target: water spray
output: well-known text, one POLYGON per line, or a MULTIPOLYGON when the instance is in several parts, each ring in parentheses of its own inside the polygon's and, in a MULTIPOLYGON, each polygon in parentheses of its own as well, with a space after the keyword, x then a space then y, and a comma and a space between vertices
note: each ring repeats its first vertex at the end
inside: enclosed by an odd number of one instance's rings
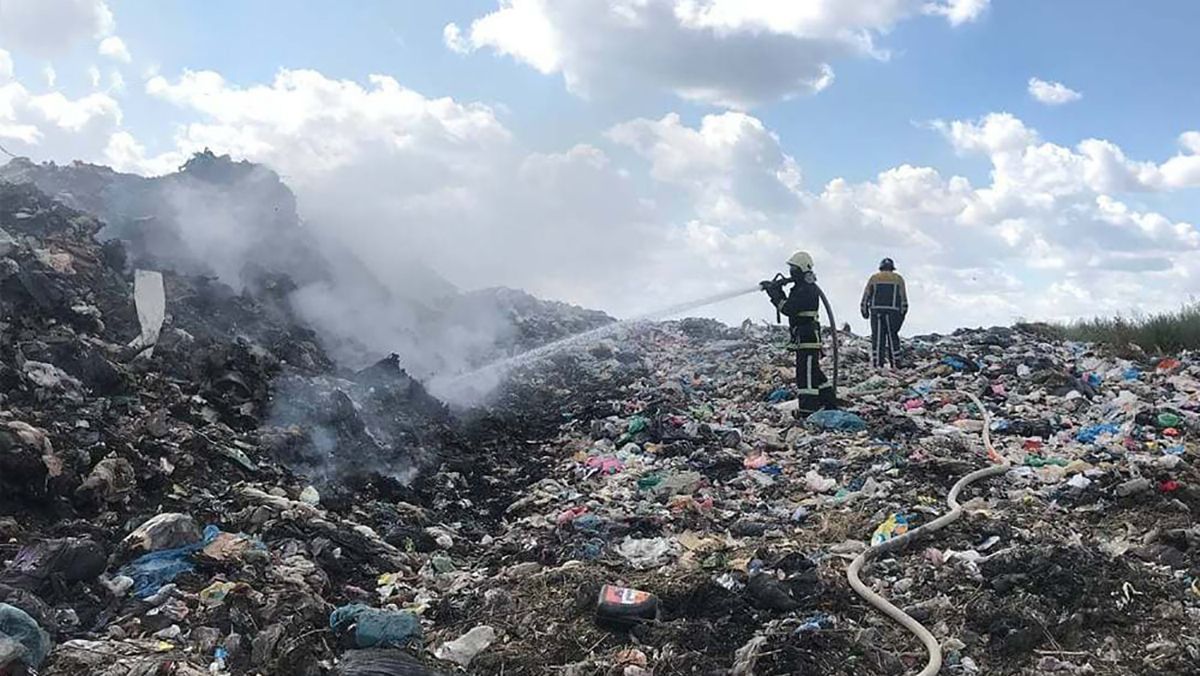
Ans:
MULTIPOLYGON (((502 376, 514 369, 539 361, 568 348, 590 343, 629 327, 645 322, 661 320, 684 312, 761 291, 761 283, 747 288, 740 288, 677 304, 570 336, 513 356, 498 360, 468 372, 452 375, 434 377, 427 385, 428 390, 443 401, 462 402, 477 401, 497 384, 502 376)), ((838 374, 838 339, 832 309, 823 291, 816 286, 831 325, 834 329, 833 346, 833 393, 836 399, 838 374)), ((784 285, 793 281, 778 274, 773 282, 784 285)))
POLYGON ((760 291, 760 287, 756 285, 748 288, 740 288, 677 304, 560 339, 525 352, 495 361, 468 372, 452 375, 434 377, 427 385, 428 391, 444 401, 465 402, 479 399, 496 384, 503 375, 514 369, 546 358, 567 348, 590 343, 629 327, 646 322, 659 320, 687 311, 760 291))

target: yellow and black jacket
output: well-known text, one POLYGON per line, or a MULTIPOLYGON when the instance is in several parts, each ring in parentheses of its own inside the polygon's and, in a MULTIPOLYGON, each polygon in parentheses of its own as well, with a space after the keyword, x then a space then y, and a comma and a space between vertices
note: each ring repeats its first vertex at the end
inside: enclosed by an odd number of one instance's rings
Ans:
POLYGON ((769 292, 773 303, 783 316, 788 317, 791 337, 791 348, 798 350, 819 350, 821 345, 819 317, 820 297, 815 285, 807 282, 797 282, 786 296, 781 290, 775 289, 774 293, 769 292))
POLYGON ((902 276, 893 271, 879 271, 871 276, 864 291, 861 302, 861 312, 863 317, 867 317, 872 310, 887 310, 896 311, 905 316, 908 311, 908 301, 905 282, 902 276))

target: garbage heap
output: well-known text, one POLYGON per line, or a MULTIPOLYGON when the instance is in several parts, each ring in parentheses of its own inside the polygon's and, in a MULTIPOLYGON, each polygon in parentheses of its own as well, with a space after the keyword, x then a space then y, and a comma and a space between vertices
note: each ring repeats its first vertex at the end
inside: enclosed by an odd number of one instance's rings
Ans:
MULTIPOLYGON (((847 564, 870 544, 898 536, 946 513, 945 495, 958 477, 992 462, 981 443, 982 415, 959 391, 975 393, 986 403, 996 450, 1011 460, 1013 469, 962 496, 967 515, 934 539, 870 564, 863 579, 932 630, 942 643, 947 673, 1009 674, 1082 673, 1193 673, 1200 653, 1200 541, 1196 430, 1200 365, 1194 356, 1118 358, 1087 345, 1046 341, 1034 331, 1000 328, 918 338, 908 343, 902 370, 877 372, 869 368, 867 340, 842 335, 843 411, 797 419, 786 333, 781 328, 747 325, 733 330, 701 319, 632 328, 624 335, 560 359, 594 378, 621 381, 596 408, 563 423, 556 439, 530 449, 529 462, 548 468, 545 478, 511 495, 504 522, 486 540, 446 551, 445 570, 405 591, 379 588, 424 618, 429 649, 478 630, 492 639, 470 664, 471 673, 676 674, 914 674, 926 661, 918 642, 852 593, 845 579, 847 564), (441 586, 440 600, 422 611, 422 591, 428 583, 441 586)), ((546 378, 562 364, 518 374, 517 382, 546 378)))
MULTIPOLYGON (((395 354, 359 371, 338 367, 326 354, 317 335, 293 316, 286 281, 238 292, 210 277, 132 269, 121 240, 97 241, 103 223, 44 195, 33 186, 0 183, 0 674, 155 673, 329 673, 337 656, 339 669, 364 668, 390 655, 355 657, 328 632, 334 609, 373 599, 374 582, 383 572, 417 571, 428 562, 415 549, 444 540, 425 532, 437 522, 417 505, 432 504, 441 487, 430 483, 423 494, 409 486, 415 474, 469 459, 498 472, 506 463, 487 454, 513 458, 535 429, 498 409, 477 418, 478 432, 458 421, 405 372, 395 354)), ((609 317, 496 290, 522 309, 514 349, 524 340, 548 340, 609 317)))
POLYGON ((314 337, 269 290, 239 294, 209 279, 162 272, 164 319, 150 350, 142 337, 154 323, 153 278, 127 268, 120 244, 97 244, 98 222, 25 186, 0 187, 0 673, 81 674, 559 674, 905 674, 925 663, 919 643, 854 595, 844 579, 848 562, 872 542, 885 541, 945 513, 945 493, 961 475, 992 462, 979 440, 983 417, 956 389, 980 395, 991 415, 994 444, 1014 467, 962 496, 968 515, 932 539, 868 565, 863 580, 929 627, 942 644, 948 674, 1192 674, 1200 660, 1200 477, 1195 433, 1200 427, 1200 361, 1194 354, 1113 356, 1088 345, 1054 342, 1030 329, 973 330, 909 340, 900 371, 873 372, 863 339, 842 334, 842 412, 797 418, 785 330, 761 324, 730 328, 706 319, 636 325, 515 371, 484 408, 451 412, 390 358, 356 372, 333 365, 314 337))
POLYGON ((107 167, 79 162, 63 165, 16 158, 0 166, 0 182, 32 184, 62 204, 97 218, 102 224, 95 235, 102 241, 121 240, 127 267, 213 277, 238 291, 286 310, 278 320, 311 328, 327 355, 341 364, 361 369, 391 351, 405 355, 407 371, 421 376, 458 371, 614 321, 602 312, 541 300, 519 290, 500 288, 461 291, 404 246, 388 247, 386 263, 366 264, 361 242, 344 233, 346 224, 305 223, 297 209, 297 198, 279 176, 266 166, 204 151, 191 156, 177 171, 152 178, 119 172, 107 167))

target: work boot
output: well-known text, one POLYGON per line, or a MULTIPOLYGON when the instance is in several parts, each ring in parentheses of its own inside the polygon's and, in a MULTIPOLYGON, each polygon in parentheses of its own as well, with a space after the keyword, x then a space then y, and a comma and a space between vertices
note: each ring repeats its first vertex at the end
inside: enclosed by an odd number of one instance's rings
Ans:
POLYGON ((839 403, 834 395, 832 388, 822 388, 818 400, 820 410, 837 410, 839 407, 839 403))
POLYGON ((799 395, 798 407, 795 412, 795 416, 798 420, 802 420, 809 415, 821 409, 822 405, 819 395, 805 394, 799 395))

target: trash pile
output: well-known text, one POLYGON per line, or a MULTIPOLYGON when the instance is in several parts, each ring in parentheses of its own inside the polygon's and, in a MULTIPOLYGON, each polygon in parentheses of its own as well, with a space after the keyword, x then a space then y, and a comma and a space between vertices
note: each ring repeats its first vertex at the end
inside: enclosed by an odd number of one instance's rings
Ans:
MULTIPOLYGON (((984 416, 958 390, 978 395, 990 413, 994 446, 1013 466, 961 495, 965 516, 930 540, 868 564, 862 580, 929 628, 942 645, 946 674, 1189 674, 1200 661, 1200 360, 1193 354, 1125 359, 1082 344, 1048 342, 1031 331, 1000 328, 913 339, 897 372, 869 369, 866 340, 842 334, 843 410, 798 419, 785 329, 748 323, 736 329, 700 319, 635 325, 515 370, 484 408, 454 412, 429 395, 394 356, 357 371, 334 364, 316 337, 269 288, 237 292, 210 278, 129 266, 121 244, 94 239, 103 224, 26 186, 0 187, 0 674, 281 674, 354 676, 400 674, 905 674, 925 663, 921 644, 851 592, 847 565, 868 546, 901 536, 946 512, 945 495, 958 477, 991 463, 980 440, 984 416)), ((527 308, 531 340, 606 318, 544 305, 527 308)))
MULTIPOLYGON (((546 477, 512 496, 501 531, 457 562, 461 583, 426 615, 434 625, 489 626, 502 638, 471 664, 476 673, 538 673, 552 664, 566 673, 903 674, 919 670, 925 656, 916 640, 853 595, 844 579, 847 566, 865 547, 895 538, 946 513, 945 495, 957 478, 991 463, 979 439, 984 417, 959 390, 979 395, 991 413, 993 442, 1013 468, 962 495, 966 516, 932 540, 867 566, 866 583, 929 627, 942 645, 947 674, 1192 673, 1200 655, 1200 476, 1194 432, 1200 420, 1200 364, 1193 355, 1127 360, 1094 352, 1090 346, 1044 342, 1032 333, 1000 328, 912 340, 903 371, 875 372, 867 368, 867 341, 843 335, 846 410, 796 419, 783 329, 748 325, 734 330, 697 319, 640 328, 571 358, 594 378, 617 377, 623 363, 639 363, 643 370, 608 396, 609 414, 599 408, 564 422, 556 439, 539 447, 529 460, 549 467, 546 477)), ((546 378, 550 367, 522 377, 546 378)))
MULTIPOLYGON (((210 277, 132 268, 121 240, 97 241, 104 223, 51 199, 30 185, 0 185, 0 673, 236 673, 369 673, 380 664, 411 662, 392 652, 408 641, 369 638, 366 618, 383 611, 333 616, 336 608, 376 601, 375 582, 386 573, 405 580, 430 564, 427 555, 451 537, 424 508, 443 487, 430 485, 423 494, 408 486, 416 472, 458 462, 486 462, 489 443, 511 456, 525 445, 523 423, 494 414, 478 417, 478 431, 456 419, 403 369, 395 354, 359 371, 336 366, 284 298, 267 289, 237 291, 210 277), (350 617, 349 637, 340 645, 336 617, 350 617)), ((547 340, 608 317, 517 295, 547 340)), ((446 655, 461 655, 465 644, 453 644, 446 655)), ((384 617, 387 635, 398 625, 384 617)))
MULTIPOLYGON (((295 196, 276 173, 264 166, 205 150, 190 157, 177 172, 149 178, 82 162, 60 165, 16 158, 0 166, 0 182, 33 185, 66 206, 80 210, 102 222, 95 236, 104 242, 121 240, 127 267, 212 277, 241 294, 269 300, 267 310, 280 309, 283 323, 299 322, 314 332, 317 343, 340 364, 361 369, 391 351, 407 355, 406 370, 420 376, 464 370, 615 321, 605 313, 537 298, 521 291, 497 287, 463 292, 410 253, 393 250, 385 265, 386 283, 342 240, 316 234, 323 229, 301 221, 295 196)), ((324 230, 345 228, 341 223, 324 230)))

